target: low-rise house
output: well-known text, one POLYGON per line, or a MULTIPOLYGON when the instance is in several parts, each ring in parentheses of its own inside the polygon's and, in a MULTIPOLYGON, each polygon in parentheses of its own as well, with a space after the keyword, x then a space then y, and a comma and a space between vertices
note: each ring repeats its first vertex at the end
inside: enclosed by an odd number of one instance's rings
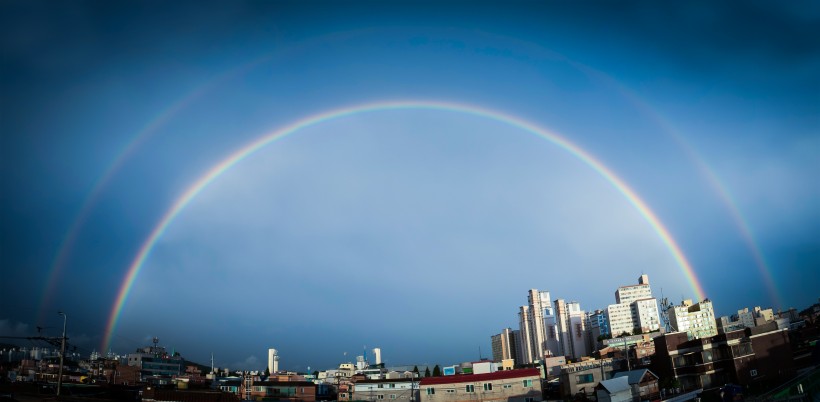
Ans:
POLYGON ((542 400, 542 389, 540 373, 540 369, 520 369, 516 370, 507 370, 481 374, 466 374, 436 377, 425 377, 420 380, 419 401, 435 402, 488 401, 533 402, 542 400))
POLYGON ((419 385, 417 380, 410 378, 393 378, 389 379, 367 379, 355 382, 353 385, 353 396, 354 400, 361 400, 376 401, 380 400, 399 401, 414 401, 418 400, 418 390, 419 385))
POLYGON ((628 381, 628 377, 619 377, 601 381, 596 387, 596 397, 599 402, 633 402, 633 393, 628 381))
POLYGON ((637 400, 645 401, 646 400, 655 400, 660 399, 659 377, 649 370, 647 369, 640 369, 615 373, 613 379, 622 378, 627 378, 627 381, 631 389, 632 396, 637 400))
POLYGON ((561 396, 572 397, 580 393, 586 396, 594 395, 597 385, 602 381, 613 378, 613 371, 620 365, 620 361, 610 358, 604 359, 593 359, 564 365, 560 367, 561 396))
POLYGON ((316 384, 306 381, 253 381, 249 390, 244 384, 241 390, 241 395, 250 400, 269 400, 313 402, 316 401, 316 384))

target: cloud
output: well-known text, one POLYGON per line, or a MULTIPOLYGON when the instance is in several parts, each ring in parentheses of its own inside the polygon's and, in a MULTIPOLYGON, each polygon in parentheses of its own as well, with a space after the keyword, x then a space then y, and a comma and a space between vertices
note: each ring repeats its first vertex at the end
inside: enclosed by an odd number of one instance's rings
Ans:
POLYGON ((7 319, 0 319, 0 333, 4 336, 12 336, 16 337, 27 336, 34 336, 29 329, 29 325, 21 322, 17 322, 7 319))
POLYGON ((228 368, 232 370, 260 370, 264 368, 260 364, 259 359, 255 355, 251 355, 242 361, 232 363, 228 368))

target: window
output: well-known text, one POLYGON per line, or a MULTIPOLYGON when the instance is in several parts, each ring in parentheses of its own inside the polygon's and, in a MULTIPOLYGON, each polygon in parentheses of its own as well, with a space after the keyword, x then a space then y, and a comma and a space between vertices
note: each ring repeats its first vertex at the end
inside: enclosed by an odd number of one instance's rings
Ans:
POLYGON ((581 375, 577 375, 577 384, 592 383, 594 380, 593 374, 585 374, 581 375))
POLYGON ((536 400, 532 397, 526 397, 525 400, 525 402, 533 402, 536 400))
POLYGON ((378 396, 377 394, 377 399, 384 399, 384 395, 380 394, 378 396))
POLYGON ((532 387, 532 380, 530 379, 525 379, 527 380, 523 380, 523 386, 526 387, 532 387))
POLYGON ((492 383, 484 383, 483 386, 484 391, 492 391, 492 383))
POLYGON ((435 393, 435 388, 426 388, 426 394, 429 395, 434 395, 435 393))
POLYGON ((474 390, 474 385, 470 384, 465 386, 465 391, 468 393, 476 392, 474 390))
POLYGON ((377 388, 384 388, 384 384, 379 384, 378 383, 377 388))
POLYGON ((342 393, 341 392, 340 397, 345 398, 347 397, 347 394, 346 393, 342 393))
POLYGON ((390 394, 390 399, 396 399, 396 394, 390 394))
POLYGON ((505 389, 507 389, 512 388, 512 384, 504 384, 503 387, 505 389))
POLYGON ((445 392, 451 394, 453 394, 457 391, 454 389, 446 389, 445 392))
POLYGON ((390 385, 389 383, 389 388, 395 388, 396 386, 396 384, 392 383, 390 385))

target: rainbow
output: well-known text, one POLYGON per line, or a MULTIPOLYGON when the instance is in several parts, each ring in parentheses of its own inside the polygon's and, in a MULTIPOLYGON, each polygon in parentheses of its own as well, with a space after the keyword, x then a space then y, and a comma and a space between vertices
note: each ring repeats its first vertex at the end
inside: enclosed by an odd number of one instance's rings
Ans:
POLYGON ((305 128, 342 117, 371 112, 406 109, 437 110, 456 112, 492 119, 529 132, 549 141, 572 155, 594 170, 622 194, 652 228, 669 251, 694 291, 699 300, 705 299, 705 293, 702 286, 697 280, 694 270, 679 246, 657 216, 641 198, 619 177, 610 169, 588 152, 561 136, 519 118, 496 111, 470 105, 432 101, 390 101, 364 104, 332 110, 309 116, 269 133, 242 147, 215 165, 187 188, 164 214, 141 246, 136 256, 130 265, 117 294, 116 300, 109 315, 102 350, 108 350, 122 310, 131 289, 144 263, 156 243, 180 212, 209 184, 240 161, 269 144, 305 128))
POLYGON ((773 272, 758 244, 748 221, 741 212, 734 198, 726 185, 689 142, 658 112, 631 90, 606 75, 608 81, 628 100, 640 111, 646 116, 650 117, 677 145, 688 159, 693 163, 701 175, 719 198, 728 211, 730 216, 751 254, 753 260, 763 280, 770 297, 776 307, 784 307, 781 296, 777 289, 777 284, 774 278, 773 272))
POLYGON ((264 56, 217 75, 196 87, 184 96, 165 108, 157 115, 142 126, 117 155, 109 166, 93 185, 80 210, 62 241, 48 271, 46 284, 43 289, 40 305, 38 322, 42 322, 44 312, 70 254, 79 236, 80 228, 85 224, 103 192, 109 183, 125 164, 137 151, 144 144, 180 112, 206 95, 219 84, 253 69, 268 60, 271 56, 264 56))

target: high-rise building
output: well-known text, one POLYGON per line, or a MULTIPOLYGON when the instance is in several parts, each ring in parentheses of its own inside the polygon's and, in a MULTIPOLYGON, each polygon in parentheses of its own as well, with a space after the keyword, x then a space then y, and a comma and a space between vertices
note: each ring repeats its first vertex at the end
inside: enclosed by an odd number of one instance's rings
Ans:
POLYGON ((522 364, 523 362, 522 348, 521 331, 517 329, 516 330, 512 330, 511 335, 513 341, 511 347, 512 357, 516 365, 517 364, 522 364))
POLYGON ((375 361, 374 365, 379 365, 382 363, 381 356, 381 349, 379 348, 374 348, 373 351, 373 353, 375 361))
POLYGON ((609 324, 607 318, 606 310, 596 310, 588 314, 587 327, 590 334, 590 351, 594 351, 598 349, 599 339, 610 335, 609 324))
POLYGON ((522 363, 532 363, 537 360, 543 360, 544 356, 560 356, 560 346, 555 318, 550 300, 550 295, 548 291, 539 291, 535 288, 528 291, 528 305, 519 307, 519 329, 521 333, 522 345, 521 349, 522 363))
POLYGON ((561 347, 561 355, 576 359, 578 359, 589 354, 587 338, 586 321, 586 313, 581 309, 579 302, 565 302, 562 298, 555 300, 555 320, 561 347))
POLYGON ((277 350, 270 348, 268 355, 268 369, 271 374, 277 373, 279 370, 279 358, 277 350))
POLYGON ((679 332, 686 332, 689 339, 704 338, 713 336, 718 334, 717 325, 717 321, 714 312, 713 306, 710 300, 706 299, 698 303, 693 304, 691 300, 687 299, 682 302, 680 306, 670 306, 667 311, 671 325, 674 331, 679 332))
POLYGON ((516 345, 515 332, 510 328, 504 328, 502 332, 491 337, 493 362, 501 362, 506 359, 513 359, 518 364, 522 363, 516 359, 516 345))
POLYGON ((610 335, 616 337, 624 333, 637 334, 660 330, 660 324, 657 301, 652 295, 648 275, 644 274, 639 277, 638 284, 619 287, 615 293, 616 304, 607 306, 606 312, 610 335))
POLYGON ((531 319, 529 306, 521 306, 519 310, 519 337, 521 348, 521 364, 530 364, 534 362, 533 352, 531 346, 531 341, 530 339, 532 323, 531 319))

